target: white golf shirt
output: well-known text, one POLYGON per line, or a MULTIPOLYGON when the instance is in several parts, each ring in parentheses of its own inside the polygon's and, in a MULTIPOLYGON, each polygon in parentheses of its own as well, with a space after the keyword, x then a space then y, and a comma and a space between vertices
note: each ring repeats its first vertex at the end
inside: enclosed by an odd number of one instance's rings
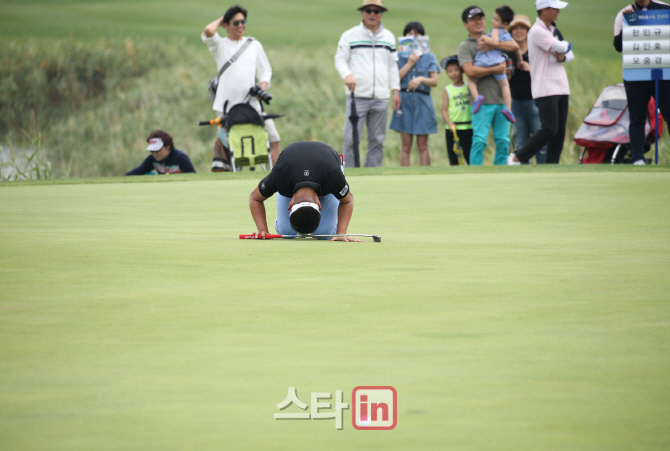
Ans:
MULTIPOLYGON (((213 106, 213 111, 224 112, 224 104, 227 112, 233 105, 244 102, 249 91, 256 83, 267 82, 269 86, 272 74, 272 70, 268 59, 261 44, 256 39, 247 47, 239 58, 227 68, 225 72, 220 77, 216 96, 213 106)), ((206 44, 210 52, 215 57, 217 73, 221 68, 239 49, 249 38, 245 37, 238 41, 232 41, 227 37, 221 38, 217 32, 211 38, 207 38, 203 32, 201 36, 202 41, 206 44)), ((260 113, 260 104, 254 96, 249 103, 260 113)))

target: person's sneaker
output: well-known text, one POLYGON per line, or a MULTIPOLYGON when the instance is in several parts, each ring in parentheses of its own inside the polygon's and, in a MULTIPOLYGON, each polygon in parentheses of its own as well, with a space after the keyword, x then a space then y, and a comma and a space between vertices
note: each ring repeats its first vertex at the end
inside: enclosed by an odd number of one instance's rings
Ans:
POLYGON ((510 122, 515 123, 516 123, 515 117, 513 113, 505 106, 502 111, 503 114, 510 122))
POLYGON ((482 105, 484 100, 484 96, 481 95, 480 94, 474 103, 473 108, 473 114, 477 114, 479 111, 482 105))
POLYGON ((510 153, 507 158, 507 165, 512 166, 521 165, 520 161, 515 161, 514 159, 515 155, 514 153, 510 153))
POLYGON ((640 159, 636 161, 632 164, 635 165, 646 165, 646 163, 645 159, 640 159))

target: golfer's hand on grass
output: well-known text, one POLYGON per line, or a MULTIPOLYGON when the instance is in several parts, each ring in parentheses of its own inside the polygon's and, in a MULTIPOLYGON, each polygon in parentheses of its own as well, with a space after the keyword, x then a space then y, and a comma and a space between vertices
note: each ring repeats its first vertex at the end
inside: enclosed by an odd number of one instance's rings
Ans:
POLYGON ((355 242, 362 242, 362 240, 344 236, 337 236, 339 237, 334 237, 329 240, 332 241, 336 241, 355 242))
POLYGON ((261 232, 255 232, 251 235, 255 238, 253 239, 265 239, 266 234, 269 234, 269 232, 263 231, 261 232))
POLYGON ((350 92, 354 92, 356 84, 356 82, 353 76, 354 75, 348 75, 345 79, 345 84, 350 91, 350 92))

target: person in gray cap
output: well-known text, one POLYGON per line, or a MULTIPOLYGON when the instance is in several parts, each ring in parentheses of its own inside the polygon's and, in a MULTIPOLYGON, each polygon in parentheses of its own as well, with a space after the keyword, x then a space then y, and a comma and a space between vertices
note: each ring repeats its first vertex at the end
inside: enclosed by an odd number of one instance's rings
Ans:
POLYGON ((346 167, 354 167, 352 128, 349 118, 351 114, 351 93, 355 98, 355 105, 358 117, 358 137, 362 135, 364 123, 368 128, 368 145, 364 166, 369 167, 380 167, 383 159, 383 142, 386 134, 389 94, 389 90, 393 91, 393 110, 400 108, 401 101, 399 96, 400 82, 397 64, 398 59, 395 36, 382 25, 381 18, 386 10, 381 0, 364 0, 361 7, 362 23, 346 31, 341 35, 335 57, 335 67, 344 81, 347 98, 345 117, 343 154, 346 167))

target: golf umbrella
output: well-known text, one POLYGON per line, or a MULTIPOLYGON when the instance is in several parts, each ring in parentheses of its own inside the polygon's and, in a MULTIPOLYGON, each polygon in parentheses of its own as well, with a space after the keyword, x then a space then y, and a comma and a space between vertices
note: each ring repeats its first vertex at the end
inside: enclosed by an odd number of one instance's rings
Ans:
POLYGON ((354 97, 354 93, 352 91, 351 96, 351 113, 349 119, 352 125, 353 150, 354 156, 354 167, 360 167, 359 143, 358 130, 357 126, 359 118, 357 114, 356 109, 354 97))

